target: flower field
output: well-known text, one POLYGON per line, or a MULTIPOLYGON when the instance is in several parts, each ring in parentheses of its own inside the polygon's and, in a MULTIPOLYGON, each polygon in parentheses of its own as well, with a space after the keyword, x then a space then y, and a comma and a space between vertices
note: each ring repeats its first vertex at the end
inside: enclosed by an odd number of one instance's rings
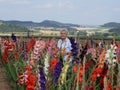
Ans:
POLYGON ((92 40, 85 40, 84 42, 80 43, 75 39, 70 37, 70 41, 72 45, 72 49, 70 54, 66 61, 64 60, 63 55, 59 50, 57 46, 57 40, 53 38, 44 39, 42 38, 34 38, 34 36, 26 40, 22 38, 17 38, 17 37, 13 35, 10 39, 2 38, 0 38, 0 62, 5 70, 6 74, 9 79, 8 81, 13 88, 13 90, 120 90, 120 50, 119 43, 114 40, 109 41, 111 42, 100 41, 100 42, 92 40), (72 61, 69 60, 72 58, 72 61))

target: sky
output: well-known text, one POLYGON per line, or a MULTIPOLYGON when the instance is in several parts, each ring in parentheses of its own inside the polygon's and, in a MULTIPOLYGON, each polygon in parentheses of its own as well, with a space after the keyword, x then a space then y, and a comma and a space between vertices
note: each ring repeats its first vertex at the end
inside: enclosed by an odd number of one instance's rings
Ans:
POLYGON ((82 25, 101 25, 105 23, 112 22, 116 22, 120 23, 120 0, 0 0, 0 20, 15 20, 26 21, 41 22, 44 20, 51 20, 58 21, 64 23, 70 23, 82 25))

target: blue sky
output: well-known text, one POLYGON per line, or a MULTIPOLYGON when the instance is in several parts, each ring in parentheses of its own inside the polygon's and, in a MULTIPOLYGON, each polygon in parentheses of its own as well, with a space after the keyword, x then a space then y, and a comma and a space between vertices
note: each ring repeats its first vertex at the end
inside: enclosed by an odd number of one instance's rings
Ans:
POLYGON ((47 19, 48 20, 53 20, 65 23, 69 23, 89 25, 100 25, 109 22, 119 22, 120 24, 120 0, 0 0, 0 20, 12 20, 29 21, 40 22, 47 19))

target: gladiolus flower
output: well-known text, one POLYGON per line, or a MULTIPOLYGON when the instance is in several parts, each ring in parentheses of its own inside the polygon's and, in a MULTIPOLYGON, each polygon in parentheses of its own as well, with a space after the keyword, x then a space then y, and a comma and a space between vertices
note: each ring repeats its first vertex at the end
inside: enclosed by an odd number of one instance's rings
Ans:
POLYGON ((94 82, 97 78, 98 75, 101 75, 102 71, 102 68, 96 68, 93 72, 91 76, 92 82, 94 82))
POLYGON ((58 79, 62 71, 62 66, 63 66, 61 61, 57 62, 56 66, 55 66, 53 75, 54 77, 54 82, 57 83, 58 81, 58 79))
POLYGON ((40 53, 44 50, 46 46, 46 42, 44 40, 40 39, 38 40, 37 40, 34 46, 34 59, 39 60, 40 53))
POLYGON ((50 65, 53 69, 56 65, 58 61, 57 59, 53 59, 55 60, 51 60, 50 65))
POLYGON ((35 76, 31 74, 32 75, 28 76, 26 84, 26 90, 35 90, 35 86, 36 80, 35 76))
POLYGON ((19 57, 19 52, 15 52, 14 56, 15 54, 15 59, 17 59, 18 61, 19 57))
POLYGON ((106 90, 112 90, 112 85, 109 85, 106 90))
POLYGON ((14 42, 18 41, 17 40, 16 35, 15 37, 14 33, 12 33, 11 37, 14 42))
POLYGON ((19 72, 19 74, 17 82, 19 84, 24 84, 24 74, 21 72, 19 72))
POLYGON ((85 90, 94 90, 94 86, 86 86, 85 90))
POLYGON ((33 69, 29 66, 27 66, 23 69, 28 70, 29 70, 29 71, 33 69))
POLYGON ((48 74, 49 70, 48 72, 49 64, 49 58, 50 58, 48 54, 47 52, 44 60, 44 71, 47 76, 48 74))
POLYGON ((77 66, 73 66, 73 71, 76 73, 78 71, 78 67, 77 66))
POLYGON ((35 44, 35 40, 33 36, 30 41, 27 42, 26 51, 28 52, 33 48, 35 44))
POLYGON ((69 65, 68 63, 65 63, 63 69, 62 67, 62 72, 60 76, 60 80, 62 84, 63 84, 66 76, 69 65))
POLYGON ((5 49, 3 57, 3 60, 6 62, 8 62, 8 53, 7 49, 5 49))
POLYGON ((116 88, 116 90, 120 90, 120 88, 116 88))
POLYGON ((46 80, 45 75, 41 67, 39 70, 39 75, 40 77, 39 78, 40 90, 46 90, 46 86, 45 83, 46 85, 46 80))

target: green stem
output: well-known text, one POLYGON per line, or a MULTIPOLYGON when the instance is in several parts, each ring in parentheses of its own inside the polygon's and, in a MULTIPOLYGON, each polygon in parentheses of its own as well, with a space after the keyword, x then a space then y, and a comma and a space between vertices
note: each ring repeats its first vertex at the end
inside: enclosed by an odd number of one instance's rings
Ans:
POLYGON ((84 90, 85 90, 85 66, 86 58, 84 56, 83 63, 83 74, 82 81, 83 79, 82 84, 82 85, 81 89, 84 90))

